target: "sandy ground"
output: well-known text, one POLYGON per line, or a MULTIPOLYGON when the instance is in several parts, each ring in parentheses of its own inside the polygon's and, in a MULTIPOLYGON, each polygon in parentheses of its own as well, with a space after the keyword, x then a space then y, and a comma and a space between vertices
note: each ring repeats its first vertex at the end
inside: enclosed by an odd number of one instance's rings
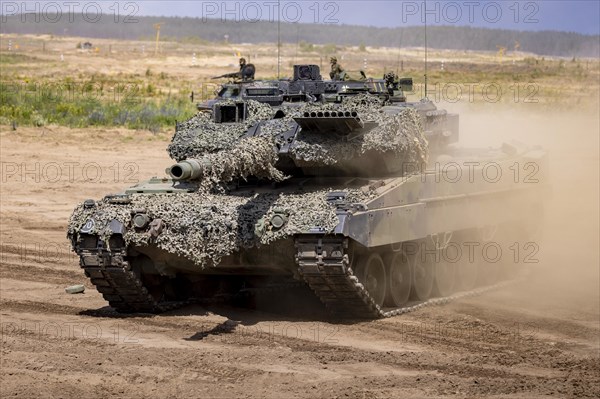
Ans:
POLYGON ((600 397, 600 340, 598 256, 598 115, 533 114, 524 108, 500 111, 491 108, 463 113, 462 126, 466 142, 490 143, 507 133, 524 141, 543 144, 551 153, 554 193, 547 201, 547 223, 531 279, 502 290, 390 319, 352 323, 331 322, 319 312, 298 311, 312 302, 299 300, 280 313, 260 304, 279 300, 265 297, 255 309, 195 306, 156 316, 121 316, 113 312, 84 277, 65 239, 66 222, 76 202, 101 196, 162 172, 171 163, 164 149, 170 137, 141 132, 110 130, 72 130, 61 128, 23 128, 14 133, 4 126, 0 134, 2 158, 0 303, 1 343, 0 397, 91 397, 95 398, 152 397, 342 398, 439 397, 600 397), (67 295, 64 287, 83 282, 87 288, 84 295, 67 295))

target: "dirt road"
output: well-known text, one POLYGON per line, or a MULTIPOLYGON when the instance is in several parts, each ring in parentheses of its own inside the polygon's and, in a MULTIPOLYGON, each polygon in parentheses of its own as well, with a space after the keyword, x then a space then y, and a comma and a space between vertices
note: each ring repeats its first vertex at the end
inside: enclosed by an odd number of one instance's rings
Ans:
POLYGON ((600 317, 598 263, 598 115, 531 114, 523 110, 500 113, 486 111, 461 118, 467 140, 477 141, 477 136, 510 133, 528 142, 542 142, 551 152, 554 193, 548 200, 545 234, 530 279, 505 289, 391 319, 349 323, 331 322, 318 310, 312 315, 304 309, 315 304, 309 297, 290 302, 285 313, 271 311, 269 305, 279 298, 259 298, 257 309, 195 306, 156 316, 124 316, 114 313, 84 277, 65 239, 66 222, 76 202, 89 198, 98 198, 153 175, 162 175, 170 162, 164 149, 170 137, 143 132, 22 128, 15 133, 3 126, 0 138, 2 164, 0 301, 1 343, 0 397, 87 397, 100 398, 121 397, 374 398, 407 397, 600 397, 600 317), (74 283, 85 283, 85 295, 67 295, 63 288, 74 283))

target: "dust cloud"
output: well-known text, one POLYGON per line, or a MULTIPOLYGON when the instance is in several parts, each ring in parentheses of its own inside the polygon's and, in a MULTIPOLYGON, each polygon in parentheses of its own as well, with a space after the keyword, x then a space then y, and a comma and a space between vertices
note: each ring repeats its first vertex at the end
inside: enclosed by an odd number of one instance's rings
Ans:
MULTIPOLYGON (((460 113, 460 145, 468 147, 498 147, 504 142, 518 141, 531 146, 539 145, 549 153, 549 174, 547 180, 551 189, 543 204, 545 208, 541 234, 538 239, 539 251, 535 256, 540 261, 532 265, 529 282, 510 293, 520 298, 519 305, 536 312, 550 311, 554 316, 576 316, 581 310, 581 318, 600 324, 599 307, 600 298, 599 211, 599 152, 600 118, 598 110, 575 110, 554 109, 542 110, 522 104, 507 106, 494 104, 485 106, 449 106, 450 111, 460 113)), ((520 212, 525 216, 523 210, 503 209, 502 212, 520 212)))

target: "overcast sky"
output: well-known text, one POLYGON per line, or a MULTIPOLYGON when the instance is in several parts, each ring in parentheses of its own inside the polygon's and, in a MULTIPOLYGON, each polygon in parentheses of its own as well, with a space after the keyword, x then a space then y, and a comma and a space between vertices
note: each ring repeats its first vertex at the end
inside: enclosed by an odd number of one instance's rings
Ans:
POLYGON ((382 27, 393 27, 423 25, 426 13, 428 25, 455 25, 536 31, 545 30, 569 31, 600 36, 600 0, 429 0, 425 3, 421 0, 282 0, 278 11, 277 0, 223 1, 134 0, 124 1, 106 0, 12 1, 2 0, 0 12, 5 15, 23 12, 51 13, 58 10, 64 14, 69 10, 79 12, 85 9, 88 13, 98 12, 112 16, 116 13, 120 16, 184 16, 236 21, 277 20, 278 14, 282 21, 295 22, 364 25, 382 27))

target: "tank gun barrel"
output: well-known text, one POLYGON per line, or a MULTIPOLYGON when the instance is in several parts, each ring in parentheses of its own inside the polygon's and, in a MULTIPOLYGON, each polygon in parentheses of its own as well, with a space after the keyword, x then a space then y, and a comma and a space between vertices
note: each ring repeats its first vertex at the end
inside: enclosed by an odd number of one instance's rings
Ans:
POLYGON ((169 174, 173 180, 201 180, 204 175, 206 171, 210 169, 212 165, 211 162, 205 159, 187 159, 172 166, 165 171, 169 174))
POLYGON ((278 160, 278 152, 272 139, 264 136, 245 137, 229 148, 212 153, 197 154, 197 158, 188 158, 166 169, 166 173, 175 181, 193 180, 198 181, 204 180, 216 182, 227 182, 237 179, 245 179, 249 177, 277 181, 282 181, 287 177, 274 166, 278 160))

